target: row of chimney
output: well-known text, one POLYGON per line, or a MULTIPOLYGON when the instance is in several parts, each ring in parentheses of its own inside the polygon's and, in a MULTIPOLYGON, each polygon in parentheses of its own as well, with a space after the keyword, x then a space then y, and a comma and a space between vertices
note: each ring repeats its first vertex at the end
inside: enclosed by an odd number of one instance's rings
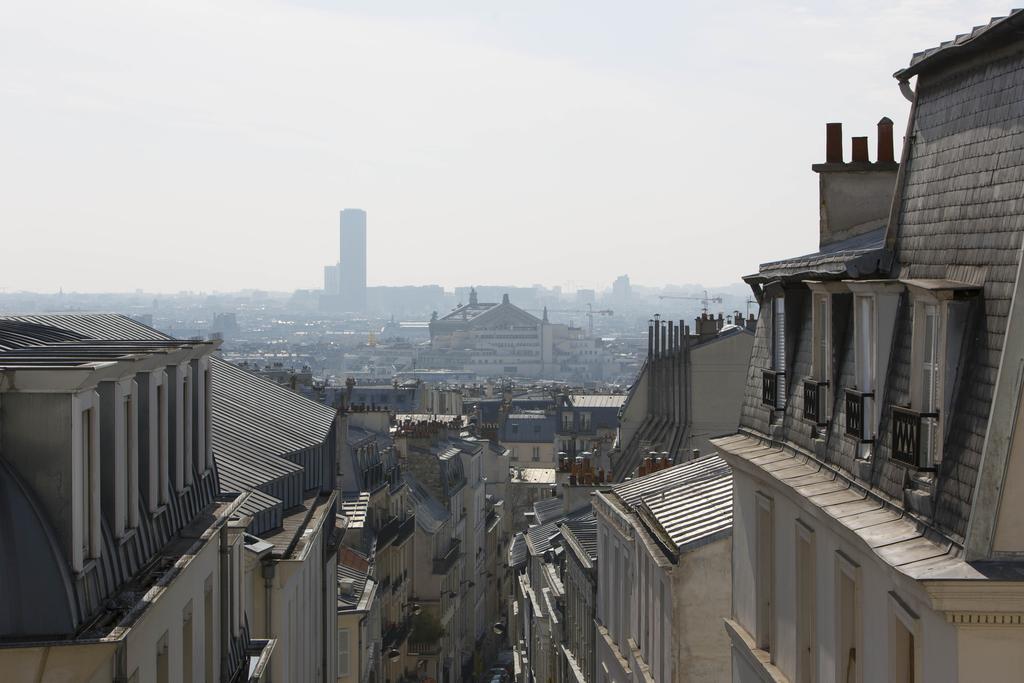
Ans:
POLYGON ((671 458, 667 452, 663 452, 659 455, 652 451, 650 455, 644 458, 638 469, 638 476, 640 477, 666 469, 672 466, 671 458))
MULTIPOLYGON (((893 124, 892 120, 884 116, 877 124, 877 163, 894 163, 893 124)), ((834 122, 826 124, 826 163, 833 164, 844 164, 842 123, 834 122)), ((870 163, 868 151, 868 137, 852 137, 852 163, 870 163)))

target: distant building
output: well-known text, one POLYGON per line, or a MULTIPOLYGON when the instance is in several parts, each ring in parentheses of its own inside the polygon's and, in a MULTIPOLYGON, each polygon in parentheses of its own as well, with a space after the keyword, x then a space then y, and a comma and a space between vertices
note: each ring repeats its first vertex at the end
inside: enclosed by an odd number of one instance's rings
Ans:
POLYGON ((325 294, 336 295, 340 293, 340 264, 328 265, 324 267, 324 281, 323 290, 325 294))
POLYGON ((662 320, 656 316, 649 328, 648 357, 630 391, 620 414, 619 453, 613 456, 612 466, 616 482, 630 476, 652 451, 669 455, 675 463, 688 459, 693 449, 711 453, 710 439, 732 433, 738 424, 754 336, 747 325, 726 325, 723 317, 703 314, 696 319, 693 330, 679 322, 662 320))
POLYGON ((343 209, 340 215, 340 234, 339 285, 339 292, 344 310, 355 311, 364 311, 366 306, 367 270, 367 244, 366 211, 359 209, 343 209))
POLYGON ((620 303, 628 302, 632 296, 630 280, 628 275, 621 275, 613 282, 612 289, 612 297, 613 301, 620 303))
POLYGON ((578 289, 576 292, 576 303, 581 305, 592 304, 596 301, 596 291, 593 289, 578 289))
POLYGON ((556 378, 566 376, 600 379, 604 374, 610 354, 600 346, 599 341, 588 338, 580 328, 550 322, 545 309, 543 317, 539 318, 511 303, 507 294, 503 295, 501 303, 480 302, 476 290, 472 289, 469 294, 469 303, 458 307, 443 317, 432 319, 429 325, 431 340, 430 349, 419 352, 417 364, 424 367, 437 367, 471 371, 482 377, 500 377, 504 376, 556 378))

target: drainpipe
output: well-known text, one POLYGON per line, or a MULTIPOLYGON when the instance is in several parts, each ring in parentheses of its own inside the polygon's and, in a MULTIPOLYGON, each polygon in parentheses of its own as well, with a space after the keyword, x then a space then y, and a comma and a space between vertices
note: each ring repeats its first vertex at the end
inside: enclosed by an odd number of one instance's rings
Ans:
MULTIPOLYGON (((273 562, 267 562, 262 565, 261 571, 265 584, 265 637, 270 638, 273 632, 272 621, 272 606, 273 580, 276 574, 276 564, 273 562)), ((272 667, 268 667, 266 671, 266 683, 272 683, 272 667)))
POLYGON ((230 600, 231 596, 230 582, 231 558, 231 550, 228 539, 228 528, 226 523, 220 530, 220 555, 221 573, 220 598, 221 618, 220 622, 221 654, 220 658, 221 664, 220 678, 223 683, 229 683, 230 679, 230 644, 231 610, 230 600))

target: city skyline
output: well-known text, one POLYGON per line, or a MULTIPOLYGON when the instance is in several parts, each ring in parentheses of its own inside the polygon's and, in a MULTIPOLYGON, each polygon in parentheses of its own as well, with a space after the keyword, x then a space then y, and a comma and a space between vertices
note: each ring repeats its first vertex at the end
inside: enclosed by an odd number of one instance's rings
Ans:
POLYGON ((754 271, 761 259, 815 250, 805 228, 815 224, 816 179, 808 166, 822 160, 825 122, 843 121, 848 135, 870 134, 883 115, 896 121, 898 149, 908 107, 890 74, 905 62, 906 45, 924 48, 1006 9, 998 2, 864 4, 854 9, 776 2, 719 10, 654 5, 642 14, 606 5, 550 9, 537 4, 491 12, 463 2, 437 14, 404 2, 387 14, 371 3, 266 2, 164 7, 110 4, 101 9, 69 2, 58 12, 27 3, 6 5, 0 12, 7 65, 0 99, 9 123, 0 137, 9 155, 0 175, 9 192, 0 210, 8 247, 23 257, 6 264, 0 285, 5 291, 235 290, 249 288, 283 291, 319 287, 327 254, 335 253, 335 217, 342 206, 359 206, 375 216, 368 237, 368 285, 503 281, 516 285, 554 281, 592 289, 611 279, 596 273, 629 272, 637 284, 677 280, 722 284, 754 271), (455 249, 462 263, 459 273, 439 266, 455 249), (97 259, 117 260, 119 269, 96 269, 97 259), (744 102, 761 100, 756 116, 744 102))

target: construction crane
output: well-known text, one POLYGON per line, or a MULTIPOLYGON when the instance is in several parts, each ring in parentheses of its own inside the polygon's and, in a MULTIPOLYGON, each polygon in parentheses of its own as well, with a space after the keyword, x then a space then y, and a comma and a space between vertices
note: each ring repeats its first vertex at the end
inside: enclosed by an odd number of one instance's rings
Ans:
POLYGON ((709 304, 714 303, 722 304, 722 296, 713 297, 709 297, 707 290, 704 290, 704 297, 694 296, 670 295, 658 295, 660 300, 666 299, 695 300, 702 302, 703 309, 703 313, 709 313, 709 304))
POLYGON ((595 315, 608 316, 614 315, 614 311, 609 309, 594 310, 593 305, 588 303, 586 310, 580 309, 523 309, 532 312, 539 312, 556 313, 585 314, 588 320, 588 333, 592 338, 594 329, 593 320, 595 315))

